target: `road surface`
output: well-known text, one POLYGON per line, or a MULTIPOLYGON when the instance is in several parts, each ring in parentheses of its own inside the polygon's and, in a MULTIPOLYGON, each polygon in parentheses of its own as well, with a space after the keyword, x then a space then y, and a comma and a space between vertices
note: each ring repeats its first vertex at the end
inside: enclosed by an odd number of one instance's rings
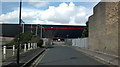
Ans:
POLYGON ((39 58, 36 64, 36 67, 39 67, 41 65, 103 65, 103 64, 89 57, 78 51, 77 51, 74 49, 67 46, 54 46, 50 48, 49 48, 45 51, 46 52, 42 54, 39 58))

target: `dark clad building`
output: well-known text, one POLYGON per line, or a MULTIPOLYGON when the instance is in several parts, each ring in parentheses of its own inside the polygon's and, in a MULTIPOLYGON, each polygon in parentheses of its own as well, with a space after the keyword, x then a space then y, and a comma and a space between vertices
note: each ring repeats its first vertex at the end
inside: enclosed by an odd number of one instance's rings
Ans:
MULTIPOLYGON (((42 29, 42 37, 45 38, 49 37, 50 32, 52 32, 52 35, 54 32, 54 37, 67 38, 67 37, 72 38, 76 38, 81 37, 82 32, 86 26, 79 26, 65 25, 41 25, 43 26, 40 25, 32 24, 32 27, 31 24, 25 24, 24 27, 25 31, 31 31, 32 30, 35 34, 36 32, 36 27, 37 29, 38 32, 37 32, 40 37, 41 33, 40 35, 41 31, 41 27, 42 29)), ((2 27, 1 31, 2 29, 2 33, 0 33, 0 35, 4 36, 5 37, 12 37, 16 36, 19 32, 19 26, 21 25, 15 24, 0 24, 1 28, 2 27)), ((20 31, 22 32, 22 24, 21 27, 20 31)))

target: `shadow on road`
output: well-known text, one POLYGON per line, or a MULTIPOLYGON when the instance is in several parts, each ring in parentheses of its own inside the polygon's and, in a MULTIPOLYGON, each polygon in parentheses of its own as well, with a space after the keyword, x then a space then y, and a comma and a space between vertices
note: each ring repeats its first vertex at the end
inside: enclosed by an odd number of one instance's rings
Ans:
POLYGON ((45 64, 57 62, 60 62, 72 60, 79 59, 78 57, 71 57, 62 59, 58 60, 50 61, 48 61, 40 64, 45 64))

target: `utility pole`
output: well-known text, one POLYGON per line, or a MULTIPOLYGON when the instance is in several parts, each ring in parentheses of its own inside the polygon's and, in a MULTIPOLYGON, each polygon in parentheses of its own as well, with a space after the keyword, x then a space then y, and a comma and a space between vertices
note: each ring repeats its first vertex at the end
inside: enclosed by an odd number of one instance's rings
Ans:
MULTIPOLYGON (((20 34, 19 36, 18 41, 19 42, 17 46, 17 63, 19 67, 19 65, 20 53, 19 55, 20 51, 19 47, 20 43, 20 34)), ((21 32, 20 28, 21 30, 21 10, 22 4, 22 0, 20 0, 20 6, 19 17, 19 35, 20 33, 21 32)))

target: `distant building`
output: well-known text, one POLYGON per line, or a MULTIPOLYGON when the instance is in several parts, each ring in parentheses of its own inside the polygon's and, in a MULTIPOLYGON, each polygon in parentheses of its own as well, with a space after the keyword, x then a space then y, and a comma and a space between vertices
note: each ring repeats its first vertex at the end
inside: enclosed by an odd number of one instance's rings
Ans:
MULTIPOLYGON (((51 36, 48 34, 52 34, 53 37, 53 34, 55 38, 57 37, 64 38, 68 38, 66 37, 71 38, 78 38, 79 37, 80 38, 84 29, 86 26, 79 26, 65 25, 42 25, 42 37, 44 38, 48 38, 51 36), (68 35, 70 36, 67 36, 68 35)), ((20 25, 16 24, 1 24, 0 25, 2 25, 2 36, 5 37, 12 37, 16 36, 19 32, 19 30, 18 30, 20 25)), ((32 24, 32 27, 31 24, 25 24, 24 27, 25 25, 25 29, 23 30, 27 31, 31 31, 32 30, 35 34, 36 32, 36 28, 38 28, 37 30, 38 32, 37 33, 40 37, 41 33, 41 26, 39 25, 38 27, 36 24, 32 24)), ((20 32, 22 32, 22 28, 21 26, 20 32)))

